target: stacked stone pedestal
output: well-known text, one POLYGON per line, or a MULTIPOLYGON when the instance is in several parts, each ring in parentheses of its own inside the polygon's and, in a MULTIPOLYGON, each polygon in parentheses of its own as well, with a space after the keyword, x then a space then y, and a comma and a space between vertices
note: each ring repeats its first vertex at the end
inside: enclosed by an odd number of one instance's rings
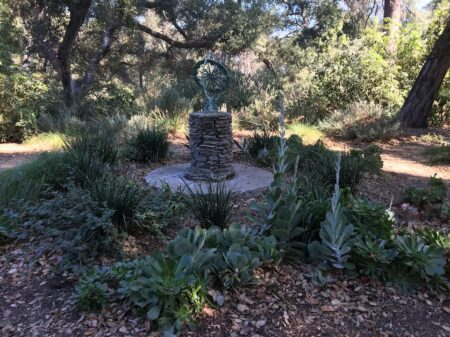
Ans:
POLYGON ((191 161, 191 165, 185 175, 187 179, 200 181, 211 180, 219 181, 227 179, 234 175, 232 163, 232 119, 230 114, 225 112, 193 112, 189 118, 189 143, 192 157, 191 161))

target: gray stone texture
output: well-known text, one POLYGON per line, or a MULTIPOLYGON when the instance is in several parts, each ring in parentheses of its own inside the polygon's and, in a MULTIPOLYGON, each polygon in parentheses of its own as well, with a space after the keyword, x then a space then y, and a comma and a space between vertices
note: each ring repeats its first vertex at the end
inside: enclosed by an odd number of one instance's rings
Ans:
POLYGON ((218 181, 225 180, 233 176, 234 172, 232 162, 232 150, 233 146, 232 137, 232 119, 231 114, 224 112, 193 112, 189 117, 189 143, 191 154, 191 165, 184 175, 187 179, 195 181, 202 181, 213 180, 218 181))

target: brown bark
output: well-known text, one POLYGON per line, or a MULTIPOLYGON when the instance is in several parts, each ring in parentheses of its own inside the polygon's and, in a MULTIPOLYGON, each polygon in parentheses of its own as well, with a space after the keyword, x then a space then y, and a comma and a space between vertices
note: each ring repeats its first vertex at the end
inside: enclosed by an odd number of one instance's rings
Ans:
POLYGON ((427 126, 427 119, 431 111, 433 103, 439 91, 439 89, 450 66, 450 19, 443 32, 436 42, 430 54, 427 58, 413 86, 408 95, 402 108, 399 113, 399 120, 403 126, 419 128, 423 128, 427 126))
POLYGON ((391 54, 396 54, 396 47, 397 41, 396 36, 400 26, 402 15, 402 0, 384 0, 384 21, 388 28, 387 32, 389 35, 389 39, 387 49, 391 54))
POLYGON ((78 5, 69 6, 70 16, 69 24, 66 28, 63 40, 58 48, 57 57, 59 64, 61 80, 65 95, 65 100, 67 105, 72 105, 76 89, 71 70, 71 64, 70 59, 75 42, 79 32, 85 20, 91 4, 92 0, 81 0, 78 5))
POLYGON ((402 1, 400 0, 385 0, 384 3, 384 19, 390 18, 393 22, 398 23, 400 22, 402 13, 402 9, 401 7, 402 1))

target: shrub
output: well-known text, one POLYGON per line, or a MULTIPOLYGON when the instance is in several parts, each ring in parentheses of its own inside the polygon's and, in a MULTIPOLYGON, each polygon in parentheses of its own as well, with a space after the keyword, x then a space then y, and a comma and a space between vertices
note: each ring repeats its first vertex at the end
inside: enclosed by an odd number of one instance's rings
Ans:
POLYGON ((23 226, 23 231, 29 235, 40 236, 44 238, 50 237, 52 241, 44 240, 40 242, 41 246, 39 250, 43 253, 50 252, 58 252, 62 254, 61 267, 71 267, 90 263, 103 256, 115 257, 122 254, 122 243, 124 238, 113 224, 111 220, 113 212, 93 201, 89 194, 79 188, 71 187, 66 194, 59 193, 55 194, 53 199, 42 201, 36 205, 24 204, 19 211, 23 226))
POLYGON ((273 154, 272 153, 276 146, 279 141, 279 137, 270 135, 266 130, 262 133, 255 132, 253 136, 249 137, 244 137, 240 145, 241 149, 251 157, 251 158, 256 159, 262 162, 271 162, 273 158, 273 154))
POLYGON ((447 198, 447 185, 441 178, 437 178, 435 175, 429 178, 427 189, 412 187, 407 187, 403 194, 403 198, 404 202, 407 202, 419 207, 422 207, 426 205, 430 205, 443 203, 447 198))
POLYGON ((0 172, 0 189, 2 192, 0 195, 0 205, 4 205, 18 199, 29 201, 34 201, 47 195, 50 191, 61 190, 64 188, 69 173, 64 154, 59 152, 50 152, 41 154, 33 160, 16 168, 0 172))
POLYGON ((96 269, 88 273, 83 274, 75 287, 74 296, 74 300, 77 306, 81 309, 88 312, 95 311, 99 311, 104 305, 109 297, 108 286, 105 282, 103 282, 105 272, 100 269, 96 269))
POLYGON ((429 160, 431 164, 442 165, 446 165, 450 164, 450 145, 442 145, 438 147, 432 147, 424 151, 424 154, 429 157, 429 160))
POLYGON ((200 221, 201 225, 207 228, 214 226, 222 228, 227 226, 231 218, 236 211, 236 204, 233 198, 233 192, 227 186, 226 182, 218 182, 208 181, 205 188, 200 184, 195 185, 192 187, 187 184, 185 184, 188 191, 185 200, 187 207, 192 210, 196 218, 200 221))
POLYGON ((101 177, 89 183, 88 190, 93 200, 113 211, 112 218, 113 223, 118 226, 127 228, 127 220, 131 219, 135 213, 136 208, 140 201, 142 196, 141 188, 131 180, 124 177, 118 177, 111 174, 106 174, 101 177))
POLYGON ((126 154, 126 156, 132 160, 143 163, 152 162, 157 162, 162 160, 166 157, 169 148, 169 144, 166 131, 157 127, 146 127, 138 129, 134 135, 128 140, 128 148, 126 154))
POLYGON ((346 214, 349 221, 351 223, 355 226, 355 232, 363 237, 370 236, 370 237, 385 240, 390 240, 394 234, 393 230, 395 222, 395 219, 392 212, 385 210, 383 206, 374 203, 366 200, 351 197, 349 204, 347 207, 346 214))
POLYGON ((350 104, 343 110, 339 110, 326 119, 320 122, 320 129, 332 136, 345 139, 358 139, 362 141, 384 140, 389 139, 397 135, 399 130, 399 125, 395 120, 395 116, 391 113, 384 110, 382 106, 371 102, 355 102, 350 104))

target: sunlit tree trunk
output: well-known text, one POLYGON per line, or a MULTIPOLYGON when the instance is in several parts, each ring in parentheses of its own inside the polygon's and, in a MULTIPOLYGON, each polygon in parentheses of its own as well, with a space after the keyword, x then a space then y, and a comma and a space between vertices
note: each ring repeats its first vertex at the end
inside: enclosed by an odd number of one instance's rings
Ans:
POLYGON ((432 109, 432 105, 439 91, 439 89, 450 66, 450 18, 443 32, 436 42, 430 54, 427 58, 413 86, 408 95, 402 108, 399 113, 399 119, 403 126, 421 128, 427 126, 427 119, 432 109))
POLYGON ((389 35, 387 50, 392 54, 396 54, 397 36, 400 25, 402 16, 402 0, 384 0, 384 21, 387 26, 387 32, 389 35))

